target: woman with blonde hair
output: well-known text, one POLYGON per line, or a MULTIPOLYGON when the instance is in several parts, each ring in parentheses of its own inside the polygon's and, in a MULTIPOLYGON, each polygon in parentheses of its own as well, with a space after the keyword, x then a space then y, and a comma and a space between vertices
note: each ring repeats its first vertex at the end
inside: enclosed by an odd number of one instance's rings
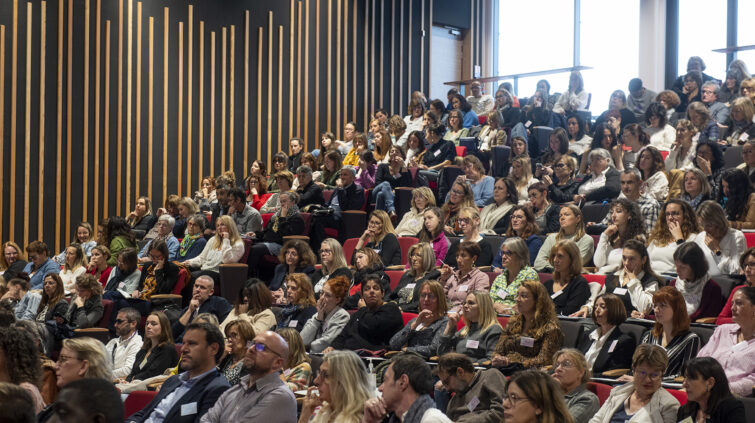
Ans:
MULTIPOLYGON (((410 246, 408 253, 408 269, 402 276, 397 286, 387 295, 387 301, 395 301, 404 312, 416 312, 418 306, 420 301, 420 290, 424 282, 432 280, 437 280, 440 276, 440 272, 436 268, 436 262, 434 253, 431 244, 424 242, 410 246)), ((445 301, 445 293, 443 296, 445 301)))
POLYGON ((498 320, 489 294, 485 291, 473 291, 468 293, 460 311, 462 312, 452 312, 448 314, 448 322, 441 338, 437 353, 439 356, 448 352, 455 352, 467 355, 475 361, 488 360, 493 357, 494 349, 500 338, 503 330, 498 320), (456 329, 460 318, 464 320, 464 327, 457 331, 456 329))
POLYGON ((422 283, 419 298, 419 311, 418 316, 412 319, 399 331, 392 337, 389 343, 391 351, 407 351, 417 353, 427 359, 436 354, 442 336, 447 325, 447 316, 448 306, 442 286, 435 279, 422 283))
MULTIPOLYGON (((90 258, 92 249, 97 245, 97 241, 94 239, 95 235, 91 224, 87 222, 80 222, 76 227, 75 237, 70 245, 77 244, 81 245, 85 256, 90 258)), ((62 266, 65 265, 67 248, 52 259, 62 266)))
POLYGON ((741 145, 748 141, 755 138, 755 124, 752 117, 755 116, 755 106, 749 98, 743 97, 739 97, 732 102, 731 111, 731 126, 728 130, 728 135, 725 140, 730 145, 741 145))
POLYGON ((109 381, 113 380, 111 368, 105 347, 100 341, 90 337, 83 337, 79 338, 64 339, 58 360, 55 366, 55 370, 57 377, 57 386, 61 388, 73 381, 85 378, 94 378, 103 379, 109 381))
POLYGON ((207 243, 201 253, 197 257, 185 261, 184 265, 194 268, 199 268, 199 271, 192 272, 192 278, 195 279, 203 274, 210 275, 217 283, 219 280, 219 264, 236 263, 242 256, 246 247, 242 241, 235 223, 229 215, 219 216, 216 225, 216 233, 207 243))
MULTIPOLYGON (((527 370, 515 373, 506 385, 503 400, 504 418, 507 423, 580 423, 587 420, 576 420, 572 417, 571 412, 561 395, 561 390, 556 380, 550 377, 545 373, 538 370, 527 370)), ((597 397, 593 400, 597 403, 597 397)))
POLYGON ((375 210, 371 213, 366 229, 357 242, 355 249, 370 248, 378 252, 384 265, 388 266, 401 264, 401 249, 392 223, 390 218, 386 212, 381 210, 375 210))
POLYGON ((675 140, 671 146, 671 150, 664 161, 665 169, 668 173, 674 170, 684 170, 693 168, 693 160, 695 159, 697 142, 694 136, 698 132, 690 120, 682 119, 676 123, 676 135, 675 140))
POLYGON ((134 210, 127 216, 126 221, 132 230, 142 231, 146 234, 154 225, 157 220, 157 216, 153 215, 152 210, 152 204, 149 197, 143 196, 137 199, 134 210))
POLYGON ((539 271, 551 271, 552 269, 548 259, 551 250, 557 242, 565 240, 571 240, 575 242, 579 249, 583 265, 588 263, 594 252, 594 241, 592 237, 586 233, 582 213, 580 208, 573 204, 567 204, 560 207, 559 220, 560 228, 558 232, 553 234, 548 235, 540 249, 534 263, 533 267, 539 271))
POLYGON ((460 210, 467 207, 477 208, 474 199, 474 194, 471 186, 465 181, 458 177, 454 183, 453 183, 449 192, 448 198, 441 208, 443 213, 444 230, 450 237, 462 232, 458 221, 460 210))
POLYGON ((75 285, 75 295, 70 304, 65 316, 65 320, 69 326, 75 329, 82 329, 94 327, 99 322, 103 315, 104 309, 102 301, 103 287, 93 275, 84 274, 77 277, 75 285))
POLYGON ((514 180, 515 185, 520 204, 526 202, 528 198, 528 187, 539 181, 532 176, 532 168, 530 158, 527 156, 522 155, 514 158, 512 162, 511 171, 509 176, 514 180))
POLYGON ((517 290, 516 303, 518 313, 510 318, 495 348, 491 363, 495 366, 513 369, 534 368, 551 364, 553 354, 562 346, 564 337, 559 325, 554 305, 543 284, 538 281, 525 280, 517 290))
POLYGON ((342 246, 336 239, 330 238, 326 238, 321 244, 319 253, 321 265, 320 269, 318 269, 310 276, 311 280, 314 284, 314 293, 316 298, 320 297, 323 287, 328 280, 340 276, 344 276, 347 280, 351 280, 353 275, 346 262, 342 246))
POLYGON ((178 238, 183 238, 185 234, 189 217, 195 214, 199 213, 199 206, 192 198, 187 196, 179 199, 176 206, 178 214, 175 218, 175 223, 173 229, 173 235, 178 238))
POLYGON ((77 243, 73 243, 66 248, 65 255, 65 262, 61 271, 60 276, 63 281, 66 292, 69 293, 73 291, 76 280, 77 277, 86 273, 88 263, 83 249, 81 245, 77 243))
POLYGON ((593 393, 587 390, 586 385, 591 379, 591 371, 588 363, 582 352, 573 348, 564 348, 555 353, 553 359, 553 378, 560 385, 569 413, 576 423, 587 422, 600 408, 599 398, 593 393))
POLYGON ((478 208, 474 207, 465 207, 459 211, 458 225, 460 229, 461 238, 450 245, 445 257, 444 263, 453 268, 456 268, 458 264, 456 258, 458 249, 462 242, 468 242, 475 243, 480 247, 480 251, 473 265, 478 267, 490 265, 494 255, 490 244, 484 241, 484 236, 480 234, 479 230, 480 224, 480 213, 478 208))
POLYGON ((7 241, 2 246, 2 251, 0 251, 0 274, 6 281, 15 277, 18 273, 22 272, 27 263, 25 254, 23 249, 15 243, 11 241, 7 241))
POLYGON ((432 192, 428 187, 420 187, 412 191, 412 196, 410 209, 403 216, 401 220, 395 229, 397 237, 415 237, 422 229, 424 221, 424 213, 428 208, 436 206, 435 197, 432 192))
POLYGON ((503 128, 503 124, 501 116, 497 110, 493 110, 487 113, 486 125, 482 129, 479 135, 480 143, 480 151, 489 151, 492 147, 500 145, 506 145, 507 141, 507 135, 503 128))
POLYGON ((91 274, 97 278, 100 283, 105 286, 113 268, 108 266, 107 262, 111 256, 110 250, 105 245, 97 245, 92 250, 86 273, 91 274))
MULTIPOLYGON (((211 204, 217 202, 216 185, 215 177, 209 175, 202 178, 200 183, 201 189, 195 192, 194 201, 199 205, 202 210, 209 210, 211 204)), ((260 161, 255 161, 250 168, 251 174, 254 174, 255 168, 255 163, 262 163, 261 176, 265 177, 265 165, 260 161)), ((260 169, 258 166, 257 168, 258 172, 260 169)), ((264 183, 266 183, 265 179, 264 183)))
POLYGON ((298 330, 294 328, 287 327, 285 328, 279 328, 276 332, 283 337, 288 345, 289 351, 288 358, 284 364, 283 369, 284 370, 281 377, 289 388, 293 391, 304 390, 309 386, 312 374, 311 361, 305 350, 302 338, 298 330))
POLYGON ((299 423, 358 423, 362 420, 364 403, 373 396, 374 387, 366 368, 364 364, 357 354, 352 351, 334 351, 324 356, 320 369, 314 381, 318 394, 313 393, 315 387, 310 387, 303 402, 299 423))

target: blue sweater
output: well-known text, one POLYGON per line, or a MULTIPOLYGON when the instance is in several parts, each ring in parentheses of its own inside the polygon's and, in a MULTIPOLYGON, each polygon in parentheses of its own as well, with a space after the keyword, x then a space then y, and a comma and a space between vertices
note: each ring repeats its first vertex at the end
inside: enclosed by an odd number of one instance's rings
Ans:
POLYGON ((463 113, 463 127, 466 128, 470 128, 470 127, 479 125, 479 119, 477 115, 474 111, 475 110, 470 109, 467 113, 463 113))
MULTIPOLYGON (((492 176, 484 176, 479 183, 472 185, 472 189, 474 197, 475 203, 478 207, 483 207, 493 202, 493 195, 495 180, 492 176)), ((450 195, 450 190, 446 196, 445 201, 448 202, 450 195)))
MULTIPOLYGON (((54 273, 56 274, 60 273, 61 268, 60 265, 53 260, 49 258, 44 264, 37 269, 30 279, 30 285, 31 289, 42 289, 45 276, 50 273, 54 273)), ((32 274, 33 262, 28 262, 23 271, 28 274, 32 274)))
MULTIPOLYGON (((539 251, 543 244, 543 240, 537 235, 533 234, 525 241, 528 247, 530 258, 530 266, 534 266, 534 262, 537 256, 539 251)), ((500 249, 495 256, 493 260, 492 267, 495 268, 502 268, 502 253, 500 249)))
MULTIPOLYGON (((174 261, 178 259, 179 244, 180 244, 177 238, 171 234, 165 241, 169 251, 169 261, 174 261)), ((144 245, 144 246, 137 256, 140 258, 147 256, 150 246, 153 240, 144 245)))

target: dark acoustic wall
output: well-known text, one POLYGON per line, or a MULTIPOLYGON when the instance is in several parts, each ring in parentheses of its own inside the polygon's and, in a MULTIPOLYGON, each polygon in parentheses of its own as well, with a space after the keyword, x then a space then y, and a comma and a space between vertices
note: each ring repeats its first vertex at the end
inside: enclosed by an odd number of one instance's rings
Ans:
POLYGON ((24 245, 41 238, 56 252, 71 241, 78 221, 99 222, 111 215, 127 215, 140 195, 150 196, 155 210, 169 194, 192 195, 203 176, 232 169, 240 180, 257 157, 268 163, 276 150, 288 151, 288 138, 302 135, 309 149, 317 148, 320 132, 333 131, 340 137, 345 122, 355 121, 360 129, 365 127, 370 114, 380 105, 392 113, 405 114, 411 91, 428 89, 432 0, 31 0, 3 0, 0 4, 0 238, 24 245))

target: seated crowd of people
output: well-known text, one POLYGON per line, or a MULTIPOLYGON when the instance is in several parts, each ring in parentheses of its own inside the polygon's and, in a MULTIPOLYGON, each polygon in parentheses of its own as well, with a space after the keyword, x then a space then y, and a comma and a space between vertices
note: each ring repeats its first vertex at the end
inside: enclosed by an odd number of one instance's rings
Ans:
POLYGON ((22 247, 10 240, 1 245, 0 267, 0 403, 17 404, 18 421, 55 421, 72 409, 98 409, 103 421, 180 422, 561 422, 676 421, 745 422, 742 397, 753 397, 755 374, 755 248, 748 248, 746 233, 755 227, 755 82, 741 61, 733 61, 723 83, 705 74, 703 61, 694 56, 675 86, 656 95, 636 79, 610 96, 608 109, 593 122, 585 117, 588 98, 580 72, 572 72, 567 92, 553 95, 544 79, 530 98, 516 98, 504 83, 493 96, 483 94, 480 82, 472 83, 469 98, 451 89, 447 103, 414 92, 405 118, 378 109, 364 133, 348 122, 339 141, 332 132, 323 133, 317 150, 306 152, 304 139, 290 139, 289 151, 274 154, 270 175, 262 160, 255 160, 241 182, 232 171, 203 178, 194 198, 172 195, 156 211, 148 197, 139 197, 131 214, 76 226, 74 241, 58 253, 39 240, 22 247), (223 265, 245 262, 249 270, 238 292, 219 292, 223 265), (124 416, 122 399, 160 385, 152 400, 130 416, 124 416), (586 385, 595 377, 617 384, 602 401, 586 385), (563 321, 581 322, 578 340, 564 334, 563 321), (676 382, 687 393, 684 406, 668 387, 676 382), (693 330, 699 326, 713 331, 706 340, 693 330), (364 219, 360 228, 347 218, 355 213, 364 219), (105 332, 107 343, 86 335, 105 332), (634 334, 627 325, 645 329, 634 334))

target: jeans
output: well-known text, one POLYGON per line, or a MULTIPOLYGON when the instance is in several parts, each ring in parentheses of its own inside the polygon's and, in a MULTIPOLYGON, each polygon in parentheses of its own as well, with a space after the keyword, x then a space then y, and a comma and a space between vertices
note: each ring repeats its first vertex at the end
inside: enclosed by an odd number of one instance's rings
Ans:
POLYGON ((377 185, 373 189, 373 194, 375 199, 376 205, 376 209, 383 210, 387 212, 395 212, 394 201, 395 195, 391 186, 388 181, 384 181, 377 185))

